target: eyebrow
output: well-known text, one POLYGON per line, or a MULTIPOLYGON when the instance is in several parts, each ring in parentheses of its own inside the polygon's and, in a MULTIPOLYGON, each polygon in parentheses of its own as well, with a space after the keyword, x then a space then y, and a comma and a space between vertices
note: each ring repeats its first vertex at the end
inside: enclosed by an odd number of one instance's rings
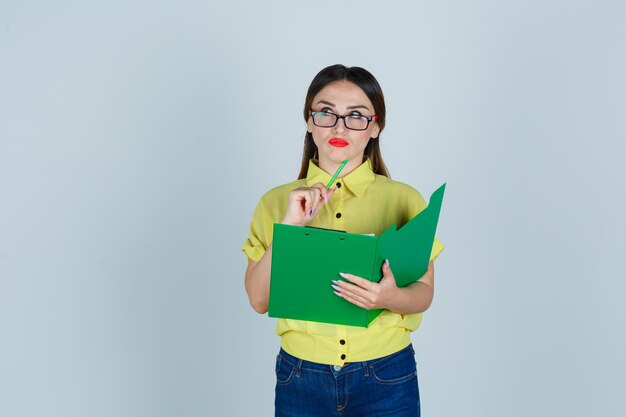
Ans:
MULTIPOLYGON (((350 110, 357 109, 364 109, 369 110, 369 108, 367 106, 363 105, 357 105, 353 106, 349 106, 346 108, 350 110)), ((324 104, 328 105, 332 107, 335 107, 335 104, 332 103, 324 100, 320 100, 317 104, 324 104)))

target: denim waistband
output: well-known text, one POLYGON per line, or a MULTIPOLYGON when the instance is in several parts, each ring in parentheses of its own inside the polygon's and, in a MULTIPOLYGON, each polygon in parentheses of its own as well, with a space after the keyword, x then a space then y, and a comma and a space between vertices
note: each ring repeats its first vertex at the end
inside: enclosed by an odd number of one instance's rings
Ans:
POLYGON ((411 343, 408 346, 392 354, 371 360, 360 362, 353 362, 345 363, 343 367, 341 367, 304 360, 296 357, 290 354, 281 348, 279 352, 279 356, 281 360, 286 362, 295 368, 299 371, 302 369, 307 370, 321 372, 326 372, 335 374, 341 370, 342 373, 346 373, 362 369, 364 370, 365 374, 368 374, 368 368, 372 365, 398 355, 409 353, 414 356, 414 350, 411 343))

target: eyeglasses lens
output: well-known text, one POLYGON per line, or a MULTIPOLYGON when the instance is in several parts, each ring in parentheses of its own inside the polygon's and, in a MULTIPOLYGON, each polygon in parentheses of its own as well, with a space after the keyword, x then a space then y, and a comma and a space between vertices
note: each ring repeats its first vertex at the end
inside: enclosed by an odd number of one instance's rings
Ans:
POLYGON ((321 112, 316 112, 314 116, 314 121, 317 126, 324 127, 329 127, 334 126, 337 121, 337 116, 331 113, 321 112))
POLYGON ((358 130, 364 130, 366 129, 368 125, 368 121, 365 117, 361 116, 346 116, 344 120, 345 120, 346 125, 349 129, 358 130))

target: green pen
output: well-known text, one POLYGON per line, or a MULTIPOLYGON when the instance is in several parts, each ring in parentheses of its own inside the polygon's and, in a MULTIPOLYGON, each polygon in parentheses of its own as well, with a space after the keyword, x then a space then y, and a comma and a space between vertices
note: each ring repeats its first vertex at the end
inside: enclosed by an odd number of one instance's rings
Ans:
POLYGON ((348 161, 349 160, 343 160, 342 162, 335 173, 326 186, 327 189, 330 189, 335 180, 342 170, 348 161))

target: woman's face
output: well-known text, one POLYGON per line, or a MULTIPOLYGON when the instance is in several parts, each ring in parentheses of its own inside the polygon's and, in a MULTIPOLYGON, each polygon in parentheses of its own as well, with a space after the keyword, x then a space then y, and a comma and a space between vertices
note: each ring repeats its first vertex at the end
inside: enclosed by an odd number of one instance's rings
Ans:
MULTIPOLYGON (((330 173, 344 160, 349 160, 344 172, 349 172, 362 163, 364 151, 371 137, 378 137, 379 127, 376 121, 372 120, 366 130, 359 131, 346 128, 344 119, 339 119, 333 128, 315 126, 310 115, 307 124, 307 130, 312 134, 314 142, 318 148, 319 162, 319 167, 330 173)), ((371 102, 361 88, 349 81, 341 80, 330 84, 323 88, 314 98, 311 105, 311 112, 327 111, 341 116, 350 115, 358 115, 371 116, 375 115, 374 108, 371 102)))

